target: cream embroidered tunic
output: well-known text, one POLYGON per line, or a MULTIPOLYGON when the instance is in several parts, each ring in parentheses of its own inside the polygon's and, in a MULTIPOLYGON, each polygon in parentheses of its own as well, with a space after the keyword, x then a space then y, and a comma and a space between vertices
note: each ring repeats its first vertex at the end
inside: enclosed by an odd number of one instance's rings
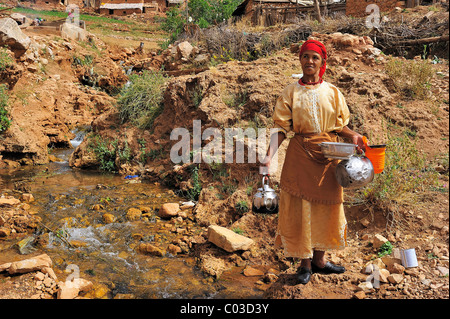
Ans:
POLYGON ((304 134, 324 132, 339 131, 348 124, 350 114, 344 97, 340 91, 333 85, 327 82, 314 86, 303 86, 296 82, 287 86, 278 99, 275 108, 273 118, 275 123, 275 127, 280 129, 285 132, 293 130, 295 133, 304 134))
MULTIPOLYGON (((342 203, 329 205, 311 202, 291 194, 282 189, 280 196, 280 205, 277 234, 275 240, 275 245, 282 245, 286 256, 304 259, 312 257, 314 250, 341 249, 345 247, 347 224, 342 203)), ((296 82, 287 86, 277 100, 273 116, 275 127, 284 132, 292 131, 299 134, 307 134, 324 132, 341 131, 348 123, 350 114, 344 96, 335 86, 327 82, 312 86, 303 86, 296 82)), ((302 163, 298 162, 298 169, 302 169, 302 163)))

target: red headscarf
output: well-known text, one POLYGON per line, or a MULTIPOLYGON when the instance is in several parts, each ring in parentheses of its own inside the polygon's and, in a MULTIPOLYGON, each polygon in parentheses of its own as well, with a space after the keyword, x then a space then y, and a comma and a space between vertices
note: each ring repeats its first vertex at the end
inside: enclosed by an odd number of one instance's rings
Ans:
POLYGON ((321 79, 324 73, 325 73, 326 67, 327 52, 325 47, 321 42, 314 40, 308 40, 303 43, 303 44, 300 49, 299 57, 300 56, 301 56, 304 51, 308 51, 309 50, 317 52, 323 59, 324 63, 320 70, 319 75, 321 79))

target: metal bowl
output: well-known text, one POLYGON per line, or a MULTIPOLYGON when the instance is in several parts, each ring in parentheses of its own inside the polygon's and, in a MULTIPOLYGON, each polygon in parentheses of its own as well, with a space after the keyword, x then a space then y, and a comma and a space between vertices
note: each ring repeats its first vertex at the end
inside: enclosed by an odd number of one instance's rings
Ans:
POLYGON ((323 142, 320 144, 322 152, 326 158, 340 159, 342 160, 347 159, 354 154, 356 149, 356 145, 354 144, 347 143, 331 142, 323 142))

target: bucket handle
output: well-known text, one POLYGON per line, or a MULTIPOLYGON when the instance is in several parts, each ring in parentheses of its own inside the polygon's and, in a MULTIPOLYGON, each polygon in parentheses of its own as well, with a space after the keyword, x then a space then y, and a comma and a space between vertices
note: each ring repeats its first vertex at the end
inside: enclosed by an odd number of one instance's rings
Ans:
POLYGON ((263 174, 262 181, 262 185, 264 190, 265 182, 266 178, 268 182, 267 184, 269 187, 269 182, 270 180, 269 175, 265 174, 263 174))

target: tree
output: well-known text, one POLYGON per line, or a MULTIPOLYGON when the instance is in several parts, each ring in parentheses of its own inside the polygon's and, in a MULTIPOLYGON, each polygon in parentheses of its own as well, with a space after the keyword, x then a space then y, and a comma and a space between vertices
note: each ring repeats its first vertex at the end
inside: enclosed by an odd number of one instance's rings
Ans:
POLYGON ((319 0, 314 0, 314 5, 317 21, 320 23, 322 23, 322 20, 320 12, 319 0))

